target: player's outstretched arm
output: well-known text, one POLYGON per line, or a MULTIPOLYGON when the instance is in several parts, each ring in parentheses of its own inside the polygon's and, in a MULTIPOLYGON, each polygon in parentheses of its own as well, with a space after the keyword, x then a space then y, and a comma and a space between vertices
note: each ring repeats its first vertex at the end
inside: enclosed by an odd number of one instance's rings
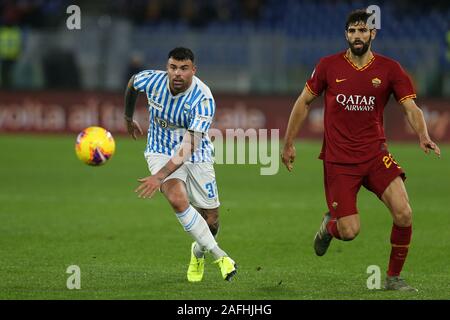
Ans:
POLYGON ((136 102, 139 92, 134 89, 133 85, 135 76, 133 75, 130 79, 127 86, 125 93, 125 116, 124 116, 126 123, 128 133, 136 140, 136 134, 139 132, 142 136, 143 132, 137 121, 133 119, 133 116, 136 102))
POLYGON ((308 114, 310 104, 316 97, 305 87, 295 103, 290 116, 287 129, 284 140, 284 145, 282 153, 282 161, 289 171, 291 171, 293 167, 293 163, 296 156, 296 152, 294 144, 294 140, 298 133, 302 125, 308 114))
POLYGON ((440 158, 440 150, 438 146, 430 139, 425 121, 422 110, 418 107, 413 99, 408 98, 401 103, 403 107, 408 121, 411 126, 418 136, 421 149, 426 153, 429 154, 432 149, 436 155, 440 158))

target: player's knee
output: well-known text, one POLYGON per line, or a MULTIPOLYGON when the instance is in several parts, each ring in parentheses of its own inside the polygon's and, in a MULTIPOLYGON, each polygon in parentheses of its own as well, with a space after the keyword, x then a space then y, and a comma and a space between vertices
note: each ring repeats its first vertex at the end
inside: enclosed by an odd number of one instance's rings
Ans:
POLYGON ((412 223, 412 210, 408 202, 405 205, 400 208, 396 210, 395 215, 394 213, 395 224, 401 227, 407 227, 411 225, 412 223))
POLYGON ((357 235, 359 234, 360 228, 359 218, 355 215, 356 216, 351 216, 347 217, 344 219, 339 219, 338 222, 338 231, 341 239, 345 241, 350 241, 356 238, 357 235))
POLYGON ((185 196, 177 194, 172 194, 167 196, 168 200, 175 212, 179 213, 180 212, 184 212, 189 206, 189 202, 187 198, 185 196))
POLYGON ((359 233, 359 228, 354 226, 345 226, 339 230, 339 233, 342 240, 346 241, 350 241, 356 238, 359 233))
POLYGON ((344 241, 351 241, 355 239, 358 234, 358 232, 345 232, 341 235, 341 239, 344 241))
POLYGON ((176 182, 176 179, 172 179, 162 184, 161 190, 172 207, 176 213, 183 212, 187 210, 190 204, 189 203, 188 197, 185 190, 181 185, 176 182))

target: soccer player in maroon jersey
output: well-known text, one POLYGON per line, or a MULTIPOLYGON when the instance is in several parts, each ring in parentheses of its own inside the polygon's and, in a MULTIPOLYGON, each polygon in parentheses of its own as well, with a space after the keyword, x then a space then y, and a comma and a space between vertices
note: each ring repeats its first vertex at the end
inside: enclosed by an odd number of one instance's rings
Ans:
POLYGON ((324 134, 322 150, 319 158, 323 160, 325 194, 329 211, 324 216, 321 226, 314 239, 314 248, 317 255, 321 256, 325 254, 333 238, 347 241, 352 240, 358 235, 360 228, 360 221, 356 204, 356 197, 361 185, 373 192, 388 207, 393 219, 393 223, 390 240, 392 246, 385 286, 389 290, 418 291, 406 283, 400 276, 410 245, 412 230, 412 212, 404 183, 405 174, 388 150, 383 125, 383 112, 391 93, 402 107, 409 123, 418 135, 420 147, 427 153, 433 152, 440 157, 440 148, 430 139, 422 111, 415 104, 416 95, 410 79, 398 62, 371 51, 371 43, 375 37, 376 30, 370 28, 367 22, 370 15, 364 10, 355 10, 348 16, 345 29, 345 33, 349 46, 348 50, 321 59, 307 82, 303 91, 295 103, 289 119, 282 159, 288 170, 292 170, 296 152, 293 141, 307 116, 311 102, 325 91, 324 134))

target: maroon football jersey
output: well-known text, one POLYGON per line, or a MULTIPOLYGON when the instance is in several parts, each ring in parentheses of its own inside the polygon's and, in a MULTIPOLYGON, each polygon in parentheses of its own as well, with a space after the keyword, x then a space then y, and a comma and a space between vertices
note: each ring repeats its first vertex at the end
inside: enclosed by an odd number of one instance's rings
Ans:
POLYGON ((374 53, 373 58, 364 66, 359 68, 346 57, 346 52, 341 52, 321 59, 306 84, 306 88, 314 95, 319 96, 325 90, 324 102, 325 106, 324 115, 324 139, 320 158, 330 162, 343 163, 359 163, 364 162, 376 156, 385 146, 385 137, 383 123, 383 111, 392 92, 397 101, 401 102, 407 98, 416 98, 413 86, 409 77, 398 62, 383 56, 374 53))

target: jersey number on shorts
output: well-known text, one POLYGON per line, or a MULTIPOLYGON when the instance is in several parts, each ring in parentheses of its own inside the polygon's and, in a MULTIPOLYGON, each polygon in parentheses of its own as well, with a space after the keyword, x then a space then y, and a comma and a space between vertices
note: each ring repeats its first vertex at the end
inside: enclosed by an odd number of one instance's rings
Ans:
POLYGON ((384 156, 383 159, 382 159, 386 167, 386 168, 390 168, 393 162, 399 169, 400 167, 396 161, 394 159, 390 153, 389 154, 388 156, 384 156))
POLYGON ((212 182, 210 182, 206 184, 205 183, 205 187, 208 193, 208 195, 207 193, 208 198, 215 198, 215 186, 216 182, 215 180, 212 182))

